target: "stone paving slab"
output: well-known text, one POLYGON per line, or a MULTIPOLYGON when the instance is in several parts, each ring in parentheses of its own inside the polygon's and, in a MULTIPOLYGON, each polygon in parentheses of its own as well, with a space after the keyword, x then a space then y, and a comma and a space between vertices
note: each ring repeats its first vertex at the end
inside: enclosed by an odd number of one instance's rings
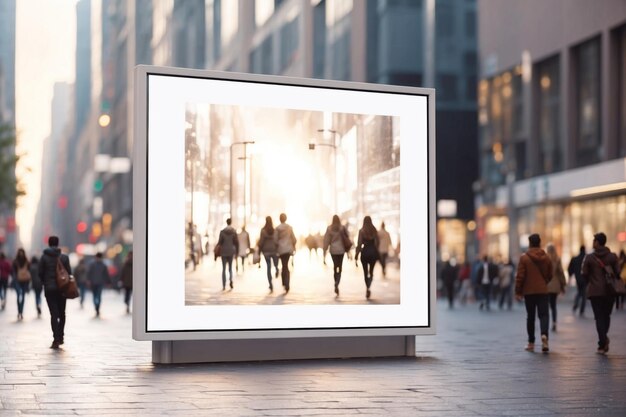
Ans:
POLYGON ((32 293, 27 299, 24 321, 16 321, 15 293, 10 291, 6 310, 0 313, 0 416, 162 416, 343 416, 347 415, 436 416, 592 416, 625 417, 626 410, 626 311, 613 313, 610 354, 606 357, 595 354, 596 339, 593 319, 574 316, 571 312, 571 300, 566 298, 559 301, 559 332, 550 336, 551 352, 547 354, 525 352, 525 313, 522 305, 516 305, 513 311, 480 312, 474 304, 449 311, 443 302, 438 305, 438 335, 417 338, 415 358, 288 361, 155 366, 151 363, 151 343, 131 341, 131 317, 126 315, 121 293, 105 291, 101 319, 95 319, 89 297, 83 310, 75 301, 68 302, 68 320, 65 345, 58 351, 49 350, 51 335, 47 312, 38 320, 34 311, 32 293))

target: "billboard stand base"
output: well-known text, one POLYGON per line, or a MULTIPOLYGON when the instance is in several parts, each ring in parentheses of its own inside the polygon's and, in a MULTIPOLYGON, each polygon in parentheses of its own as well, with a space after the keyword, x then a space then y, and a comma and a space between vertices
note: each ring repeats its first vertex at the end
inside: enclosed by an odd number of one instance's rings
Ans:
POLYGON ((256 339, 204 340, 152 341, 152 363, 159 364, 200 363, 257 361, 312 359, 352 358, 395 357, 415 357, 415 336, 360 336, 356 337, 335 337, 256 339))

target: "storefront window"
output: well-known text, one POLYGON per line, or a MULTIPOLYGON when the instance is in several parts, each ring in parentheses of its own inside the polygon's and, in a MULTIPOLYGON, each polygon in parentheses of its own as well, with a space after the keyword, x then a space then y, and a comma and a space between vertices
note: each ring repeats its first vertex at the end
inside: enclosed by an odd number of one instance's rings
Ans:
POLYGON ((618 125, 619 133, 618 139, 619 155, 622 157, 626 157, 626 26, 623 26, 618 32, 618 55, 617 59, 618 67, 619 104, 619 127, 618 125))
POLYGON ((560 90, 559 57, 554 57, 537 64, 537 75, 536 79, 539 105, 537 111, 536 117, 538 121, 539 131, 538 143, 539 147, 539 174, 547 174, 559 171, 562 167, 561 161, 560 136, 559 119, 560 121, 560 90))
POLYGON ((575 48, 576 71, 577 101, 577 162, 578 166, 588 165, 600 161, 601 142, 600 103, 600 39, 594 39, 575 48))

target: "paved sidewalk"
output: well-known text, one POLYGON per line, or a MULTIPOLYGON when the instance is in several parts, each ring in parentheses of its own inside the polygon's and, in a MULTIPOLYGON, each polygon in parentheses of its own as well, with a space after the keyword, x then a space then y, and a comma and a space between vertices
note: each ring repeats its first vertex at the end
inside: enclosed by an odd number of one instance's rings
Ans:
POLYGON ((626 311, 614 312, 611 333, 611 351, 607 357, 595 354, 595 328, 592 318, 580 318, 571 314, 571 303, 567 300, 559 304, 559 332, 551 337, 551 354, 524 353, 525 333, 524 312, 520 305, 512 311, 479 312, 475 304, 450 311, 442 301, 438 306, 439 335, 417 338, 417 358, 390 359, 325 360, 171 366, 152 366, 150 343, 131 341, 131 317, 126 315, 121 294, 108 291, 104 295, 101 319, 95 319, 89 296, 83 311, 76 300, 69 301, 66 343, 59 351, 50 350, 51 336, 47 311, 42 319, 36 319, 33 293, 28 295, 24 321, 16 322, 15 292, 10 292, 7 309, 0 313, 0 416, 85 415, 277 416, 294 415, 344 416, 360 414, 406 416, 598 416, 623 417, 626 413, 626 311))

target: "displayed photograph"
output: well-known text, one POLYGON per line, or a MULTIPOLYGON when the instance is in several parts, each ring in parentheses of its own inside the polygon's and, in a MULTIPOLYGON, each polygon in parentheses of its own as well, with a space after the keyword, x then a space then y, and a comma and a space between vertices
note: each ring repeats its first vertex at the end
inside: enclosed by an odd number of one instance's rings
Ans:
POLYGON ((185 235, 184 302, 186 306, 250 305, 397 305, 401 304, 400 139, 400 117, 371 114, 359 114, 191 102, 185 104, 184 153, 185 213, 180 222, 180 233, 185 235))

